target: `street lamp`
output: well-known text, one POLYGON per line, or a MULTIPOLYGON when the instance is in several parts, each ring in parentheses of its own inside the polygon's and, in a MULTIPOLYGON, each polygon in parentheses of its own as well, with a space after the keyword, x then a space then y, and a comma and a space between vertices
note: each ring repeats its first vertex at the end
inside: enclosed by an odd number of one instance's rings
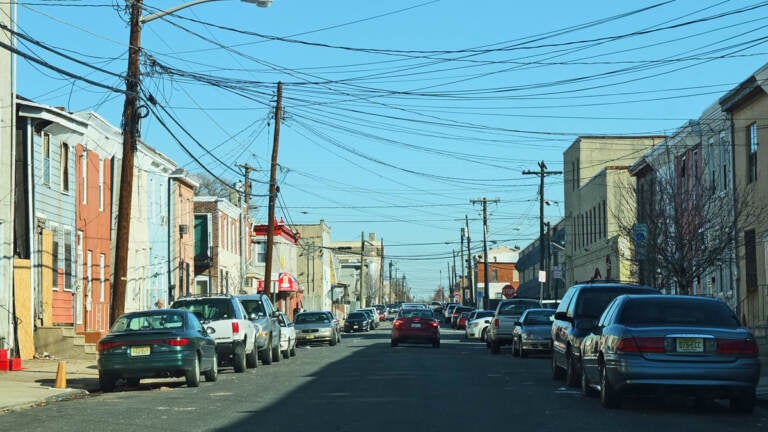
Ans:
MULTIPOLYGON (((116 246, 114 260, 114 277, 112 289, 110 322, 112 323, 124 312, 127 277, 127 268, 133 184, 134 158, 137 147, 137 140, 140 135, 138 117, 138 105, 140 81, 140 63, 141 29, 142 24, 192 6, 217 0, 194 0, 167 10, 161 11, 142 17, 143 5, 143 0, 135 0, 131 1, 128 65, 124 106, 122 120, 123 143, 116 239, 116 246)), ((272 0, 242 0, 263 7, 271 6, 272 0)))

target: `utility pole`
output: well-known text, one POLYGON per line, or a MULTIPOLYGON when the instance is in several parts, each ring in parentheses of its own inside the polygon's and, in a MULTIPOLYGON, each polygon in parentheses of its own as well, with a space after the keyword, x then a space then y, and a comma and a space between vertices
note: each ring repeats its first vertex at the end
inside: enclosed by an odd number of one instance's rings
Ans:
POLYGON ((137 139, 139 134, 138 109, 140 74, 141 15, 143 11, 143 0, 135 0, 131 2, 128 65, 126 80, 126 89, 122 120, 122 128, 123 142, 118 206, 117 213, 116 246, 114 260, 114 279, 112 285, 110 323, 114 323, 116 319, 124 313, 127 281, 127 271, 133 186, 134 157, 137 146, 137 139))
MULTIPOLYGON (((544 179, 546 175, 562 174, 562 171, 547 171, 547 167, 544 161, 538 162, 539 171, 534 171, 526 170, 521 173, 524 175, 536 175, 540 176, 539 194, 540 200, 540 227, 539 248, 540 256, 539 271, 546 271, 545 254, 545 247, 549 246, 544 244, 545 239, 544 226, 545 228, 544 219, 544 206, 545 202, 544 197, 544 179)), ((547 284, 550 279, 547 274, 547 284)))
MULTIPOLYGON (((465 229, 462 227, 460 231, 460 271, 465 274, 464 265, 465 261, 464 260, 464 243, 465 229)), ((461 281, 461 289, 463 294, 466 287, 466 274, 461 281)))
POLYGON ((384 270, 384 260, 385 262, 384 254, 385 256, 384 249, 384 241, 382 236, 381 243, 381 256, 379 270, 379 277, 378 304, 383 304, 384 279, 383 268, 384 270))
POLYGON ((483 309, 488 309, 489 301, 489 265, 487 241, 488 224, 487 221, 487 202, 498 203, 500 199, 489 200, 485 197, 478 200, 470 200, 471 204, 482 203, 483 207, 483 225, 484 229, 483 236, 483 247, 484 251, 483 255, 484 267, 484 280, 483 303, 483 309))
POLYGON ((273 256, 275 221, 275 207, 276 197, 279 190, 277 183, 277 167, 282 106, 282 82, 277 82, 277 94, 275 112, 275 123, 270 176, 268 206, 268 218, 267 245, 265 269, 264 280, 264 292, 272 301, 275 305, 275 295, 272 291, 271 282, 271 276, 273 256))
POLYGON ((469 286, 470 290, 472 290, 474 297, 475 307, 479 307, 481 306, 478 301, 478 296, 477 287, 475 283, 473 283, 474 275, 473 277, 472 260, 470 241, 470 233, 468 220, 468 216, 465 215, 466 230, 467 246, 467 271, 469 286))
MULTIPOLYGON (((452 251, 453 259, 451 276, 452 278, 452 286, 451 284, 452 289, 456 289, 457 284, 456 263, 456 253, 455 249, 452 251)), ((462 298, 462 303, 466 303, 464 301, 464 291, 463 289, 460 285, 458 288, 460 292, 460 294, 462 298)))
POLYGON ((359 290, 361 309, 366 307, 365 295, 364 278, 364 259, 365 243, 364 232, 361 232, 361 238, 360 261, 360 285, 359 290))
POLYGON ((392 304, 393 281, 392 276, 392 271, 393 263, 390 259, 389 266, 389 295, 388 304, 392 304))
POLYGON ((449 292, 453 293, 453 288, 451 280, 450 271, 451 273, 451 267, 450 262, 448 262, 446 263, 447 267, 447 288, 449 292))
POLYGON ((399 268, 395 267, 395 271, 394 288, 394 302, 400 301, 399 300, 398 281, 398 277, 397 272, 398 274, 398 269, 399 268))
POLYGON ((241 238, 240 247, 241 248, 240 255, 241 284, 240 288, 242 293, 247 293, 246 278, 246 262, 247 252, 250 248, 250 230, 245 229, 248 227, 251 189, 250 180, 250 172, 257 170, 247 164, 239 164, 238 167, 244 170, 244 182, 243 187, 240 193, 243 198, 241 203, 241 210, 242 214, 241 218, 240 231, 241 238), (248 249, 245 248, 247 244, 248 249))

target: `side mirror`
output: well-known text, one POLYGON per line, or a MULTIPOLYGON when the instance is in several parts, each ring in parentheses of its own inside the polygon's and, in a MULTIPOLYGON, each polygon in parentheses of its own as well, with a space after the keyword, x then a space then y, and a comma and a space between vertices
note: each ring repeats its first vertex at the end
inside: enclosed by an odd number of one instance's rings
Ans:
POLYGON ((522 326, 522 322, 520 321, 515 321, 514 324, 516 326, 522 326))
POLYGON ((249 315, 249 319, 254 320, 258 319, 258 314, 256 313, 252 313, 249 315))
POLYGON ((274 318, 278 318, 280 316, 280 312, 276 310, 272 312, 271 317, 274 318))
POLYGON ((554 316, 554 320, 556 320, 572 322, 572 319, 568 317, 566 312, 564 311, 558 311, 560 312, 555 312, 554 316))

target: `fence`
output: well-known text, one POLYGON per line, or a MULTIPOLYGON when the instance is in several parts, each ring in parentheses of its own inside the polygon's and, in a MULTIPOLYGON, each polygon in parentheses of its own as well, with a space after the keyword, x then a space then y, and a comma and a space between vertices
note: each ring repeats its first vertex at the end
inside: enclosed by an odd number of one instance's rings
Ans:
POLYGON ((759 330, 765 331, 768 326, 768 284, 759 285, 756 291, 751 292, 741 300, 737 309, 737 314, 744 325, 754 331, 759 330))

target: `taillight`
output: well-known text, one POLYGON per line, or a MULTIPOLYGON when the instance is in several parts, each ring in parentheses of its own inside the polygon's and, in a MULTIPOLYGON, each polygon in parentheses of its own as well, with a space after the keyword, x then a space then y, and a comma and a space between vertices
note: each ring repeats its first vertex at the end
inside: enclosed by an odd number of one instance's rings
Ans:
POLYGON ((231 325, 233 334, 237 335, 240 331, 240 327, 239 322, 235 321, 232 321, 231 325))
POLYGON ((438 326, 439 328, 439 323, 436 321, 432 321, 431 324, 432 326, 437 328, 438 326))
POLYGON ((616 347, 616 351, 623 352, 657 353, 665 353, 665 341, 664 337, 627 337, 620 340, 616 347))
POLYGON ((189 343, 189 339, 187 338, 176 338, 174 339, 168 339, 164 342, 168 345, 173 346, 185 346, 189 343))
POLYGON ((494 328, 499 328, 499 319, 497 318, 495 318, 493 322, 494 328))
POLYGON ((716 343, 717 347, 717 353, 720 354, 753 355, 758 354, 758 347, 756 341, 753 339, 717 339, 716 343))
POLYGON ((404 320, 398 319, 393 324, 394 327, 400 327, 404 324, 404 320))
POLYGON ((99 352, 107 351, 121 346, 126 344, 123 342, 99 342, 97 348, 99 352))

